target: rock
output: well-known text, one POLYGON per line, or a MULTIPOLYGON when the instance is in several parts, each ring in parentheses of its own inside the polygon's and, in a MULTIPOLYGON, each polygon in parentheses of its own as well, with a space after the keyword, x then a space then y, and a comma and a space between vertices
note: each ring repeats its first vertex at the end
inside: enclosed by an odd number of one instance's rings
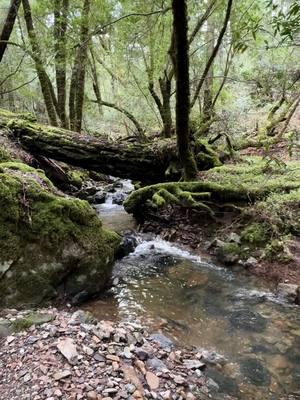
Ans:
POLYGON ((66 370, 58 372, 53 375, 54 380, 58 381, 66 378, 72 375, 71 371, 69 370, 66 370))
POLYGON ((235 232, 231 232, 228 237, 228 242, 233 242, 239 244, 241 243, 241 237, 237 234, 235 232))
POLYGON ((183 385, 186 381, 187 380, 183 377, 179 375, 175 375, 177 376, 173 376, 175 377, 173 378, 175 383, 179 385, 183 385))
POLYGON ((249 257, 245 262, 244 264, 246 268, 249 268, 254 267, 258 264, 258 260, 257 259, 253 257, 249 257))
POLYGON ((106 197, 106 193, 102 191, 99 191, 95 193, 95 194, 92 198, 92 203, 95 204, 101 204, 105 203, 106 197))
POLYGON ((112 202, 113 204, 122 205, 126 197, 126 195, 124 193, 118 192, 114 194, 112 198, 112 202))
POLYGON ((159 359, 158 358, 154 356, 155 357, 149 358, 146 362, 147 369, 148 368, 152 369, 156 371, 161 371, 165 369, 167 369, 166 365, 159 359))
POLYGON ((222 247, 218 247, 216 251, 216 255, 219 261, 226 265, 232 265, 238 262, 238 261, 240 257, 241 250, 238 244, 236 243, 225 243, 222 247))
POLYGON ((76 365, 78 361, 78 355, 76 347, 72 339, 70 338, 66 338, 64 339, 60 339, 57 345, 58 349, 71 365, 76 365))
POLYGON ((160 382, 159 378, 153 373, 149 371, 146 374, 146 380, 148 385, 150 389, 150 390, 154 390, 158 389, 160 382))
POLYGON ((94 319, 94 318, 91 313, 81 310, 77 310, 77 311, 73 313, 69 321, 69 324, 72 325, 78 325, 82 324, 91 323, 94 319))
POLYGON ((187 359, 189 360, 183 360, 183 364, 186 369, 204 369, 206 365, 198 360, 191 359, 193 360, 187 359))
POLYGON ((91 400, 97 400, 98 398, 98 394, 94 391, 89 391, 87 394, 87 398, 91 400))
POLYGON ((171 348, 174 346, 174 345, 171 339, 170 339, 164 335, 159 333, 155 334, 152 334, 149 339, 160 345, 160 347, 164 349, 171 348))
POLYGON ((300 286, 295 284, 281 283, 279 283, 277 287, 277 296, 289 302, 289 303, 293 303, 300 304, 300 286))
POLYGON ((265 368, 257 359, 252 358, 249 358, 241 360, 240 365, 241 373, 249 379, 251 383, 252 383, 257 386, 269 386, 271 381, 271 378, 268 372, 265 368))
POLYGON ((134 251, 138 244, 137 238, 130 232, 130 233, 124 235, 121 241, 117 254, 117 258, 122 258, 128 255, 134 251))
POLYGON ((126 384, 125 386, 125 390, 126 389, 128 393, 133 394, 136 390, 136 389, 135 385, 131 384, 126 384))
POLYGON ((11 265, 5 274, 0 274, 0 306, 9 307, 19 306, 24 307, 37 305, 47 300, 55 298, 59 295, 71 298, 84 290, 90 297, 103 289, 109 280, 115 252, 118 246, 120 238, 117 234, 104 230, 97 214, 89 204, 78 199, 63 196, 46 177, 43 172, 18 162, 0 163, 0 226, 5 235, 0 235, 0 265, 11 265), (26 210, 30 210, 30 214, 24 210, 24 198, 26 198, 26 210))
POLYGON ((230 323, 236 328, 248 331, 257 332, 262 332, 265 330, 267 323, 266 319, 259 314, 255 312, 245 309, 241 310, 235 311, 230 315, 229 319, 230 323))
POLYGON ((106 359, 112 361, 116 362, 120 362, 120 358, 117 356, 108 354, 107 356, 106 354, 106 359))
POLYGON ((13 329, 11 325, 11 322, 7 320, 1 320, 0 323, 0 339, 7 336, 11 335, 13 333, 13 329))

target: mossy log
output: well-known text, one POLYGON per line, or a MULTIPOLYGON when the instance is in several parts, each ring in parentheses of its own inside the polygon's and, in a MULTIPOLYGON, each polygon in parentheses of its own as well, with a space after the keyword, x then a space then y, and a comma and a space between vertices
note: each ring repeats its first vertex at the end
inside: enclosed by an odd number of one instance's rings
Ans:
MULTIPOLYGON (((157 140, 150 143, 131 143, 123 141, 112 141, 104 137, 97 137, 68 131, 61 128, 40 125, 23 116, 0 110, 0 128, 9 128, 11 138, 18 141, 22 148, 34 155, 44 156, 69 163, 73 165, 100 172, 125 178, 151 183, 160 182, 172 179, 177 179, 180 174, 177 168, 169 168, 177 162, 176 139, 167 139, 157 140)), ((219 160, 210 153, 205 157, 198 157, 198 169, 205 169, 219 164, 219 160)))
POLYGON ((153 211, 170 204, 186 208, 191 208, 201 210, 213 217, 214 215, 213 209, 217 206, 224 206, 229 203, 234 207, 234 204, 247 206, 258 200, 262 200, 272 193, 289 193, 300 188, 299 166, 298 162, 289 162, 285 167, 265 170, 265 165, 262 161, 256 160, 251 164, 244 163, 238 166, 233 164, 215 168, 208 171, 202 174, 203 181, 191 182, 171 182, 158 184, 144 187, 132 193, 125 201, 124 206, 127 212, 134 214, 137 218, 142 219, 146 216, 149 210, 153 211))

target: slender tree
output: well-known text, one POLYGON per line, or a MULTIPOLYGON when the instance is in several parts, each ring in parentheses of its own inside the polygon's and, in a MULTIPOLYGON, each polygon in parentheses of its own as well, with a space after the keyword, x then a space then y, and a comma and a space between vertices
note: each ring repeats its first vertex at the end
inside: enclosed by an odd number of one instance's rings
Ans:
POLYGON ((33 56, 37 73, 41 87, 42 92, 50 123, 55 126, 57 125, 56 102, 54 90, 50 80, 44 67, 40 48, 38 42, 34 27, 33 22, 30 4, 28 0, 22 0, 23 7, 24 11, 24 16, 28 33, 28 34, 32 49, 32 56, 33 56))
POLYGON ((66 58, 67 60, 66 51, 66 44, 67 40, 66 36, 67 28, 67 23, 69 7, 69 0, 55 0, 54 5, 54 36, 55 58, 56 83, 57 89, 58 114, 61 121, 61 125, 65 128, 68 128, 68 121, 66 113, 66 58))
POLYGON ((1 62, 7 46, 7 43, 9 39, 12 32, 17 15, 21 0, 11 0, 7 16, 2 29, 0 37, 0 62, 1 62))
POLYGON ((190 111, 190 90, 189 67, 189 53, 188 30, 187 7, 186 0, 172 0, 173 20, 173 24, 175 51, 174 66, 176 77, 176 126, 177 144, 179 156, 184 172, 183 176, 185 180, 192 180, 197 178, 197 169, 193 154, 190 147, 189 117, 190 111))

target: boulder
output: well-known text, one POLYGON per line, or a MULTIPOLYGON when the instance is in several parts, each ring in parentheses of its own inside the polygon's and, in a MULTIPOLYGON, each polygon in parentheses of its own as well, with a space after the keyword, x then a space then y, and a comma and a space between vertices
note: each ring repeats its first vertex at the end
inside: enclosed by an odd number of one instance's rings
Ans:
POLYGON ((300 304, 300 286, 296 284, 280 283, 279 283, 277 287, 277 296, 291 303, 293 303, 300 304))
POLYGON ((30 167, 22 163, 12 162, 0 163, 0 304, 6 307, 16 307, 37 305, 60 295, 69 298, 74 296, 83 291, 91 295, 98 293, 105 286, 109 279, 115 252, 119 244, 119 236, 113 232, 103 229, 101 222, 92 208, 86 201, 67 197, 60 193, 46 177, 43 172, 30 167))

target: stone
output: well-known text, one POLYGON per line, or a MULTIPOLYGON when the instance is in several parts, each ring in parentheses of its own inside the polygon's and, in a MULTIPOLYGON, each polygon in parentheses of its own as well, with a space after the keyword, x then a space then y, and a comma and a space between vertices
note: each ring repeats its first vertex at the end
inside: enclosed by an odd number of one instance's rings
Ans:
POLYGON ((164 349, 168 348, 172 348, 174 345, 171 339, 170 339, 164 335, 159 333, 154 334, 150 335, 150 340, 151 340, 158 344, 164 349))
POLYGON ((116 362, 120 362, 120 358, 118 356, 109 354, 107 356, 106 354, 106 359, 112 361, 116 362))
POLYGON ((168 368, 166 366, 161 360, 154 356, 155 357, 149 358, 146 362, 147 369, 148 368, 152 369, 156 371, 161 371, 168 368))
POLYGON ((242 359, 240 363, 240 367, 241 373, 249 379, 251 383, 257 386, 269 386, 271 381, 271 378, 268 372, 264 366, 256 359, 252 358, 244 358, 246 359, 242 359))
POLYGON ((241 237, 237 234, 235 232, 231 232, 228 237, 228 241, 231 242, 233 242, 239 244, 241 243, 241 237))
POLYGON ((258 260, 257 259, 253 257, 249 257, 245 262, 245 264, 244 262, 245 267, 249 268, 254 267, 258 264, 258 260))
POLYGON ((57 345, 58 349, 71 365, 76 365, 78 362, 78 355, 76 347, 73 340, 70 338, 66 338, 64 339, 60 339, 57 345))
POLYGON ((183 364, 185 368, 190 369, 203 369, 205 368, 205 364, 199 361, 200 360, 196 360, 190 359, 192 360, 187 359, 189 360, 183 360, 183 364))
POLYGON ((69 370, 66 370, 58 372, 53 375, 54 380, 58 381, 66 378, 72 375, 71 371, 69 370))
POLYGON ((175 377, 174 375, 174 379, 173 377, 175 383, 179 385, 183 385, 186 381, 186 379, 180 375, 176 375, 175 377))
POLYGON ((77 310, 77 311, 73 313, 69 321, 69 324, 72 325, 77 325, 89 323, 93 321, 93 317, 91 313, 81 310, 77 310))
POLYGON ((66 196, 55 188, 42 171, 20 162, 1 163, 0 180, 0 225, 5 235, 0 236, 0 265, 6 265, 12 261, 12 266, 4 274, 0 274, 0 306, 29 308, 46 302, 59 296, 70 299, 85 290, 88 297, 96 294, 104 288, 109 281, 115 254, 121 238, 115 233, 104 229, 100 220, 95 211, 88 203, 78 199, 66 196), (24 212, 24 188, 26 188, 26 203, 30 209, 30 222, 24 212))
POLYGON ((154 390, 158 389, 160 382, 159 378, 153 373, 150 371, 149 370, 146 374, 146 380, 149 387, 151 391, 154 390))
POLYGON ((97 400, 98 398, 98 394, 94 391, 89 391, 87 394, 87 398, 91 400, 97 400))
POLYGON ((229 320, 230 322, 235 328, 247 331, 258 332, 262 332, 265 330, 267 323, 266 319, 259 314, 255 312, 246 309, 242 309, 242 310, 235 311, 230 315, 229 320))
POLYGON ((281 298, 290 303, 295 303, 299 304, 300 302, 300 286, 296 284, 280 283, 279 283, 277 287, 277 296, 281 298))

